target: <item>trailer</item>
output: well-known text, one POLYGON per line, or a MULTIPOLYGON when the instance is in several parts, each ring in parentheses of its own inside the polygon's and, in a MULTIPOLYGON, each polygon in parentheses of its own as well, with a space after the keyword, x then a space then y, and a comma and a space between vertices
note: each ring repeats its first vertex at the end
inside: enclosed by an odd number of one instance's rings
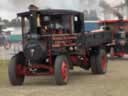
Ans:
POLYGON ((10 83, 13 85, 22 85, 26 76, 41 76, 45 75, 54 76, 57 85, 64 85, 68 83, 70 77, 69 73, 70 74, 69 70, 73 70, 75 66, 79 66, 85 70, 87 70, 91 69, 93 74, 105 74, 107 70, 107 60, 106 51, 105 49, 107 45, 108 44, 112 42, 112 32, 101 31, 99 32, 84 32, 84 14, 80 12, 76 11, 68 10, 50 9, 44 10, 40 10, 36 8, 32 8, 31 10, 26 12, 20 13, 18 13, 18 16, 21 17, 22 27, 22 38, 23 51, 20 52, 11 58, 9 66, 8 69, 10 83))

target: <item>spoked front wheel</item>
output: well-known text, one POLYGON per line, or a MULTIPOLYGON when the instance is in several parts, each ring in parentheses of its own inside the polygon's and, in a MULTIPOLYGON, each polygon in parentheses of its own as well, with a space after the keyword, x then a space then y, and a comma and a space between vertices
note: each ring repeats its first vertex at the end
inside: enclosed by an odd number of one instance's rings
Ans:
POLYGON ((24 68, 22 63, 20 61, 24 62, 22 61, 24 60, 22 56, 18 56, 22 54, 19 54, 13 57, 12 58, 8 67, 8 72, 10 83, 13 85, 22 85, 24 81, 24 77, 26 77, 22 74, 21 73, 23 69, 24 68), (20 59, 20 60, 19 61, 19 59, 20 59))
POLYGON ((64 85, 68 83, 69 77, 69 63, 67 58, 65 57, 67 56, 62 55, 61 56, 57 56, 55 62, 55 67, 54 65, 55 71, 55 76, 56 84, 59 85, 64 85))

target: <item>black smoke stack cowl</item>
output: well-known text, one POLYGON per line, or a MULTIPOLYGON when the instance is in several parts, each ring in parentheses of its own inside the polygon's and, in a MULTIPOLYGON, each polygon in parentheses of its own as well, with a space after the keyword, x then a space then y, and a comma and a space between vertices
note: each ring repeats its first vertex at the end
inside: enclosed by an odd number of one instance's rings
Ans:
POLYGON ((28 8, 30 12, 31 11, 36 11, 40 9, 36 6, 37 5, 32 4, 30 4, 28 8))

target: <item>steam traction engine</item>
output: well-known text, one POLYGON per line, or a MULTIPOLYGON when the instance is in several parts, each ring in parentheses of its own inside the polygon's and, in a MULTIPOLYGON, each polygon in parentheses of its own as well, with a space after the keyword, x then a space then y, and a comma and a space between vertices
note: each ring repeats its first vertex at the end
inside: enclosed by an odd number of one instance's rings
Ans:
POLYGON ((118 57, 122 57, 126 54, 128 54, 128 20, 103 20, 105 21, 100 21, 100 24, 104 26, 106 26, 107 30, 111 31, 112 33, 112 42, 111 46, 109 46, 108 50, 111 56, 112 57, 116 56, 118 57))
POLYGON ((32 10, 23 13, 19 13, 18 16, 21 17, 22 25, 23 48, 23 51, 19 53, 12 57, 12 58, 9 65, 9 78, 12 85, 22 85, 24 81, 25 76, 32 76, 49 75, 53 75, 55 76, 55 80, 57 85, 63 85, 68 83, 69 77, 69 69, 73 69, 74 66, 79 66, 84 69, 87 70, 91 69, 93 74, 102 74, 106 73, 107 69, 107 60, 105 48, 107 44, 111 42, 111 38, 112 36, 111 32, 94 32, 88 33, 83 31, 84 29, 84 17, 83 13, 74 11, 66 10, 32 10))
POLYGON ((104 26, 105 30, 111 31, 112 33, 112 43, 109 47, 108 50, 111 55, 111 57, 117 56, 118 57, 122 57, 126 54, 128 54, 128 20, 124 20, 124 18, 122 14, 115 9, 109 5, 104 1, 101 3, 101 7, 103 7, 106 12, 106 10, 111 13, 117 17, 118 17, 118 20, 108 20, 100 21, 101 26, 104 26))

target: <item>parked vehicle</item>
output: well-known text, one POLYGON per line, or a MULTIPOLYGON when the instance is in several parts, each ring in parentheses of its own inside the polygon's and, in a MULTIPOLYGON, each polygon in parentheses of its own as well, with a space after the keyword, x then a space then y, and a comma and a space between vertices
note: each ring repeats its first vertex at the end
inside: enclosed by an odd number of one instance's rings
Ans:
POLYGON ((84 32, 84 14, 80 12, 68 10, 51 10, 53 9, 41 10, 35 9, 27 12, 19 13, 18 16, 21 17, 22 25, 22 29, 23 51, 20 52, 14 56, 12 58, 9 65, 9 78, 12 85, 22 85, 26 76, 31 76, 50 75, 54 75, 55 79, 57 85, 63 85, 68 83, 70 77, 69 72, 69 70, 74 68, 74 66, 78 66, 88 71, 91 67, 92 73, 97 74, 105 74, 107 70, 107 58, 105 49, 107 45, 108 44, 112 42, 112 36, 111 32, 102 31, 98 32, 84 32))

